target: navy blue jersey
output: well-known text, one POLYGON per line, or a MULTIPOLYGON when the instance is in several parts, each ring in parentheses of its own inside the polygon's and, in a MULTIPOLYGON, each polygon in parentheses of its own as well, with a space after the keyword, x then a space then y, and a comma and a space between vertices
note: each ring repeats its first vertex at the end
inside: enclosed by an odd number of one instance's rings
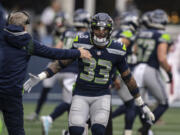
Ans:
POLYGON ((25 31, 23 27, 20 26, 10 25, 8 27, 4 29, 0 29, 0 94, 3 94, 17 96, 22 96, 23 84, 23 82, 25 78, 28 62, 30 58, 31 55, 35 55, 44 57, 54 59, 76 58, 80 56, 80 52, 75 49, 73 50, 69 50, 50 48, 40 44, 39 42, 33 40, 29 34, 25 31))
POLYGON ((138 63, 146 63, 151 66, 157 69, 159 69, 159 64, 157 56, 157 49, 159 44, 161 43, 165 43, 170 44, 171 42, 170 35, 164 32, 165 31, 155 30, 140 30, 137 35, 136 43, 137 45, 137 59, 138 63))
POLYGON ((95 46, 94 46, 89 33, 86 33, 88 34, 77 36, 74 40, 73 47, 76 48, 83 47, 88 50, 89 50, 92 56, 92 60, 84 59, 78 59, 79 72, 78 75, 74 91, 73 95, 74 94, 75 94, 87 96, 99 96, 107 94, 110 94, 109 86, 112 81, 112 74, 114 73, 114 69, 117 68, 120 72, 121 73, 127 70, 128 66, 125 60, 126 48, 121 42, 118 42, 114 40, 111 40, 109 44, 104 48, 103 49, 99 49, 95 46))
POLYGON ((129 40, 130 44, 128 45, 126 53, 127 62, 129 65, 131 69, 131 67, 133 68, 135 66, 136 62, 132 57, 134 56, 132 56, 133 52, 133 47, 135 39, 135 35, 136 37, 135 32, 134 34, 131 30, 127 29, 118 29, 114 31, 113 30, 112 37, 117 40, 121 38, 125 38, 129 40))

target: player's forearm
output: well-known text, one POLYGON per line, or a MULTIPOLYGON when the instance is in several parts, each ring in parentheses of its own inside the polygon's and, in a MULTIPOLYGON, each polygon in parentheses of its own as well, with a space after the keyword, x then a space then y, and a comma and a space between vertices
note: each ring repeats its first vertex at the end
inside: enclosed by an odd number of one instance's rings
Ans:
POLYGON ((167 72, 170 72, 171 71, 171 67, 168 63, 166 59, 165 59, 161 61, 160 60, 160 64, 163 69, 167 72))
POLYGON ((74 61, 70 59, 68 60, 62 60, 60 61, 56 60, 49 65, 48 66, 44 71, 37 75, 39 76, 41 80, 43 80, 47 78, 52 77, 52 76, 60 71, 66 67, 74 61))
POLYGON ((60 67, 57 60, 56 60, 49 65, 48 66, 44 71, 39 74, 38 73, 38 77, 41 79, 39 80, 43 80, 52 76, 58 72, 60 71, 60 67))
POLYGON ((121 76, 122 78, 126 84, 131 94, 134 98, 136 98, 140 96, 139 91, 139 89, 136 82, 129 69, 128 69, 122 73, 121 76))
POLYGON ((158 47, 157 54, 158 60, 163 69, 167 72, 170 72, 171 71, 171 67, 168 63, 167 58, 167 51, 168 45, 165 43, 161 43, 158 47))

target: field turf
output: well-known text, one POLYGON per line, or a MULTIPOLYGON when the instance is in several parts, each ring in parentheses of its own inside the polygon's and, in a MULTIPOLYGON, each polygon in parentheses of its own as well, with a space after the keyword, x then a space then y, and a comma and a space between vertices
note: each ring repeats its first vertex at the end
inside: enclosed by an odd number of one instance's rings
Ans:
MULTIPOLYGON (((170 108, 163 117, 162 117, 160 122, 155 125, 154 125, 152 129, 155 135, 180 135, 180 108, 170 108)), ((67 129, 67 113, 66 113, 60 117, 54 122, 49 134, 50 135, 61 135, 63 129, 67 129)), ((24 123, 26 134, 27 135, 41 135, 42 133, 41 124, 39 120, 33 121, 29 121, 25 120, 24 123)), ((118 117, 113 120, 113 135, 122 135, 122 133, 124 125, 124 117, 123 115, 119 117, 118 117)), ((33 103, 24 103, 24 115, 25 117, 33 112, 35 108, 35 104, 33 103)), ((56 105, 55 103, 49 103, 45 104, 42 110, 41 115, 47 115, 53 110, 56 105)), ((133 133, 133 135, 138 135, 137 133, 137 129, 141 126, 139 120, 139 118, 136 118, 136 120, 134 124, 133 133)), ((3 130, 1 134, 2 135, 8 135, 7 131, 4 125, 3 126, 3 130)), ((112 108, 115 109, 116 106, 112 108)), ((2 120, 2 115, 1 118, 2 120)))

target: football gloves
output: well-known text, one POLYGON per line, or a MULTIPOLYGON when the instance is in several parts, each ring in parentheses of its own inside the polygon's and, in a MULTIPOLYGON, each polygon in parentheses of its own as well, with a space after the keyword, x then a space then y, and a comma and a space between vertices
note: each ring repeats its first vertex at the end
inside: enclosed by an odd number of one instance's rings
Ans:
POLYGON ((26 91, 29 93, 31 91, 32 87, 33 87, 41 81, 40 77, 37 76, 30 73, 29 74, 30 78, 25 82, 23 86, 25 92, 26 91))
POLYGON ((148 107, 144 102, 141 97, 140 95, 139 97, 135 98, 135 102, 138 107, 139 105, 142 115, 142 117, 146 119, 146 121, 152 125, 153 123, 154 120, 155 122, 155 116, 154 115, 148 107))

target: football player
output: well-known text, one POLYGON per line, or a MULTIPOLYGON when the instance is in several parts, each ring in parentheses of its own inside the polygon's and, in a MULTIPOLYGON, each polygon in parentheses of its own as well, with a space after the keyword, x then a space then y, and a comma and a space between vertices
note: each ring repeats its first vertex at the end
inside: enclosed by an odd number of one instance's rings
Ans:
MULTIPOLYGON (((133 55, 133 48, 136 32, 139 25, 139 19, 138 15, 135 14, 130 12, 127 12, 123 14, 123 17, 121 17, 121 24, 120 29, 114 31, 113 33, 113 37, 121 41, 126 45, 127 49, 126 58, 127 58, 127 62, 132 72, 136 62, 136 57, 134 53, 133 55)), ((125 84, 118 74, 117 76, 116 74, 116 78, 114 82, 115 89, 117 90, 118 94, 122 100, 123 100, 124 104, 118 107, 112 114, 112 118, 114 118, 120 115, 125 113, 125 124, 124 135, 131 135, 132 133, 132 129, 136 114, 135 105, 134 107, 134 102, 133 98, 128 90, 127 86, 125 84)))
MULTIPOLYGON (((122 43, 111 39, 111 35, 113 22, 111 17, 105 13, 98 13, 92 17, 90 31, 86 34, 78 36, 74 39, 73 47, 76 48, 83 47, 90 51, 93 57, 90 60, 86 59, 78 59, 78 67, 79 71, 75 86, 73 91, 73 95, 72 102, 69 115, 69 131, 71 135, 82 135, 88 116, 90 116, 91 124, 91 130, 93 135, 104 135, 106 126, 108 122, 111 101, 111 97, 110 93, 109 86, 112 81, 112 74, 114 73, 114 69, 117 68, 118 69, 130 92, 135 99, 136 104, 140 107, 145 114, 146 118, 152 121, 155 119, 153 114, 150 110, 144 103, 140 95, 139 94, 139 90, 137 86, 134 78, 131 73, 125 58, 126 50, 126 46, 122 43)), ((24 85, 25 90, 29 90, 35 85, 42 80, 53 75, 63 68, 69 64, 73 60, 65 60, 61 61, 56 61, 48 67, 45 71, 41 72, 38 76, 33 75, 24 85)))
MULTIPOLYGON (((50 115, 46 116, 41 116, 41 121, 43 126, 43 130, 46 135, 48 135, 48 133, 53 121, 63 114, 64 112, 69 111, 72 98, 72 94, 73 86, 75 83, 77 77, 78 69, 77 60, 70 65, 64 69, 60 72, 56 74, 56 79, 57 80, 59 81, 62 87, 62 101, 53 111, 50 115)), ((88 29, 88 28, 90 21, 90 15, 86 10, 82 9, 77 9, 74 14, 74 19, 73 24, 74 28, 70 28, 65 31, 62 35, 61 40, 60 38, 60 43, 57 43, 58 45, 62 43, 61 42, 63 43, 63 48, 66 49, 72 48, 72 44, 75 37, 78 35, 84 34, 88 29)), ((44 81, 44 86, 45 86, 51 82, 47 83, 49 82, 48 81, 54 81, 55 79, 55 78, 52 77, 53 80, 45 79, 46 81, 44 81)), ((53 86, 51 85, 50 85, 51 87, 53 86)))
MULTIPOLYGON (((160 66, 166 71, 168 75, 170 80, 169 80, 171 83, 172 79, 171 66, 168 64, 167 59, 167 55, 168 45, 170 42, 170 36, 164 31, 165 29, 165 25, 167 24, 168 20, 167 14, 162 10, 157 9, 159 10, 152 11, 145 13, 142 17, 142 23, 145 27, 140 30, 137 36, 136 42, 137 46, 137 60, 138 64, 135 68, 134 72, 135 78, 139 87, 143 89, 144 88, 158 101, 158 105, 154 110, 153 112, 155 116, 155 121, 152 122, 155 123, 164 113, 168 108, 168 99, 165 90, 165 83, 162 79, 159 70, 160 66)), ((143 135, 147 135, 149 130, 151 127, 151 123, 147 122, 148 121, 143 121, 143 127, 139 129, 139 132, 143 135)))

